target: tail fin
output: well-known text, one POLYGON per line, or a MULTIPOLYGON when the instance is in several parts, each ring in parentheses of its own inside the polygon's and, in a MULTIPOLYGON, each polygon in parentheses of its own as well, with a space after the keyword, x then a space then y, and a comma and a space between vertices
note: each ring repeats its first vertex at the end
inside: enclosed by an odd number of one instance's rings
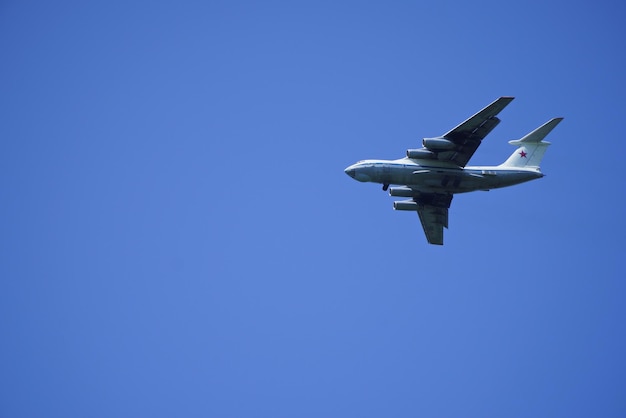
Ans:
POLYGON ((564 119, 562 118, 554 118, 518 140, 509 141, 509 143, 519 147, 501 166, 506 167, 525 167, 538 168, 547 148, 551 143, 542 140, 546 136, 564 119))

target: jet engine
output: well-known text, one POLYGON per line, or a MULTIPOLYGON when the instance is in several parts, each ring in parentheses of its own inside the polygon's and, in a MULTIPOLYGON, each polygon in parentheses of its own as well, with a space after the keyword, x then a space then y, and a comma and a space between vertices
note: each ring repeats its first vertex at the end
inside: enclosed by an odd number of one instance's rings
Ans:
POLYGON ((417 193, 411 189, 407 187, 393 187, 389 189, 389 194, 390 196, 401 197, 412 197, 416 195, 417 193))
POLYGON ((404 201, 397 201, 393 202, 393 206, 395 210, 410 211, 417 211, 419 206, 417 203, 412 200, 408 200, 404 201))
POLYGON ((456 146, 456 144, 449 140, 444 138, 423 138, 423 146, 430 150, 435 152, 440 151, 446 151, 454 149, 456 146))
POLYGON ((422 148, 420 149, 408 149, 406 153, 406 157, 413 159, 436 159, 436 154, 433 152, 427 149, 422 148))

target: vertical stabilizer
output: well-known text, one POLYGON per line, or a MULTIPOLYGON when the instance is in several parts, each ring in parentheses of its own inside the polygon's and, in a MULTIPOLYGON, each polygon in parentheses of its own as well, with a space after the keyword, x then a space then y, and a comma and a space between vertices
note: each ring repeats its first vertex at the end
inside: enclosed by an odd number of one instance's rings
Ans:
POLYGON ((564 118, 554 118, 544 124, 538 128, 518 140, 508 141, 519 148, 500 166, 507 167, 523 167, 538 168, 547 148, 551 144, 542 139, 549 134, 564 118))

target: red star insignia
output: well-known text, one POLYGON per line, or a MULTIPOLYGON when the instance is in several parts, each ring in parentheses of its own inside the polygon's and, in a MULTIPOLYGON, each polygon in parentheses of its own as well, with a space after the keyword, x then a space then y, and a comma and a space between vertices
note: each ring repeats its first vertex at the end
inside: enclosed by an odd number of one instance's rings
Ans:
POLYGON ((527 153, 523 150, 521 150, 519 154, 520 154, 522 158, 526 158, 527 153))

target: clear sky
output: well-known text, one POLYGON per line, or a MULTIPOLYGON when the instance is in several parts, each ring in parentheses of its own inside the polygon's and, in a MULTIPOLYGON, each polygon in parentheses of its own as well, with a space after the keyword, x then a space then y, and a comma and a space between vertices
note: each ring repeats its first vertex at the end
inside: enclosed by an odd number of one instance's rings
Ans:
POLYGON ((616 1, 445 2, 288 1, 160 1, 6 1, 0 8, 0 417, 21 417, 581 417, 626 415, 626 277, 622 269, 626 231, 624 192, 625 54, 624 5, 616 1), (472 159, 473 164, 501 164, 514 149, 508 144, 553 117, 566 117, 547 139, 552 143, 541 166, 547 177, 512 188, 455 196, 443 247, 428 246, 416 214, 392 211, 392 199, 375 184, 360 184, 344 174, 344 167, 365 158, 400 158, 425 137, 439 136, 503 94, 516 97, 472 159))

